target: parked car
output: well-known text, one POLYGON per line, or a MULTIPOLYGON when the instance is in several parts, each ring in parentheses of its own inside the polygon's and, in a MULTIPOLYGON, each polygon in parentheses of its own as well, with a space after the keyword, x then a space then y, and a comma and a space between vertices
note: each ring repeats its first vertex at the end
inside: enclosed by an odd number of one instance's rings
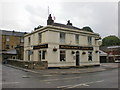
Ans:
POLYGON ((115 63, 120 63, 120 58, 116 59, 115 58, 115 63))

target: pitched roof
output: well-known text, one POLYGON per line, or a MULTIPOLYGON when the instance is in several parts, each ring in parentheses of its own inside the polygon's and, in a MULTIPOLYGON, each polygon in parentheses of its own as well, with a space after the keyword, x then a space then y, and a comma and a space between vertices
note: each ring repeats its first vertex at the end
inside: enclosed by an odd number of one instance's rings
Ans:
POLYGON ((107 53, 101 50, 99 50, 100 54, 100 56, 107 56, 107 53))
POLYGON ((81 29, 71 25, 67 25, 59 23, 53 23, 52 26, 54 26, 66 28, 72 29, 81 30, 81 29))
POLYGON ((25 32, 20 32, 12 31, 0 30, 0 34, 2 35, 6 35, 15 36, 24 36, 25 32))

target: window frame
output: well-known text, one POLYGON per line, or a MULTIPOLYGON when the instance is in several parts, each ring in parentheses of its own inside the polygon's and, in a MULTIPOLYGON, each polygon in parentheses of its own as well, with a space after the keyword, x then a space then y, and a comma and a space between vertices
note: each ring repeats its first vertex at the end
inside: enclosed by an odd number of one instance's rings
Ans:
POLYGON ((88 51, 88 61, 92 61, 93 59, 93 52, 92 51, 88 51))
POLYGON ((92 45, 92 36, 88 36, 88 45, 92 45))
POLYGON ((10 37, 8 36, 6 36, 6 42, 9 42, 10 41, 10 37))
POLYGON ((75 34, 75 43, 78 44, 79 44, 79 34, 75 34))
POLYGON ((38 42, 41 43, 42 41, 42 33, 38 33, 38 42))
POLYGON ((20 37, 20 42, 23 43, 24 41, 24 37, 20 37))
POLYGON ((10 49, 10 45, 7 44, 6 47, 6 49, 10 49))
POLYGON ((60 57, 60 62, 65 62, 66 60, 66 51, 64 50, 60 50, 60 55, 59 53, 60 57), (63 60, 63 58, 64 58, 64 59, 63 60))
POLYGON ((60 32, 60 37, 59 35, 60 39, 60 43, 65 43, 66 33, 64 32, 60 32))

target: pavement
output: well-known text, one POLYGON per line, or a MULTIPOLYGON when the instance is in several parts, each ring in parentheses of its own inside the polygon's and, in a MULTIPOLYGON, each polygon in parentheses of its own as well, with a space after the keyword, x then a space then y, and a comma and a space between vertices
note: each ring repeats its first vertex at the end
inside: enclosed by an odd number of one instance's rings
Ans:
POLYGON ((76 68, 62 69, 50 69, 40 70, 30 69, 26 69, 14 66, 7 64, 4 65, 10 67, 25 71, 26 72, 30 72, 39 74, 44 75, 42 74, 46 75, 44 74, 48 75, 59 74, 57 75, 61 74, 60 75, 70 74, 74 74, 89 73, 97 72, 113 69, 120 68, 120 63, 101 63, 100 66, 88 67, 80 68, 76 68))

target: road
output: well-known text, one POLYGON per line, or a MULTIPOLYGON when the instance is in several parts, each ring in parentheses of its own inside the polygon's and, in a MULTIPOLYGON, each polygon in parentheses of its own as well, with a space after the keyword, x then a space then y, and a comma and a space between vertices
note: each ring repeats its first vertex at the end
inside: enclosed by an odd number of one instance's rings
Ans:
POLYGON ((105 71, 99 72, 89 73, 77 74, 61 75, 54 74, 54 75, 39 74, 30 72, 27 72, 13 68, 5 66, 3 66, 2 69, 3 70, 2 75, 2 83, 1 83, 4 89, 5 88, 62 88, 66 89, 71 88, 118 88, 118 69, 113 69, 105 71))

